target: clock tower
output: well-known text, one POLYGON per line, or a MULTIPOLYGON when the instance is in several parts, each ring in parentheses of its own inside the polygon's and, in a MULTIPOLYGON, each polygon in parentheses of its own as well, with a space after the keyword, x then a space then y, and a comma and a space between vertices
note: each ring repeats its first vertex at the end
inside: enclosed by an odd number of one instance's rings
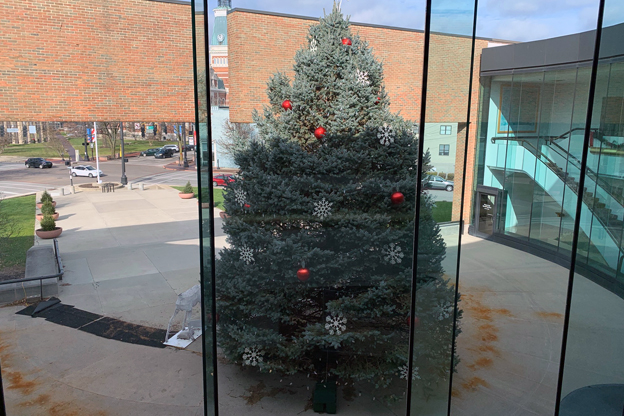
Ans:
POLYGON ((218 5, 213 11, 215 16, 209 50, 210 54, 210 60, 209 64, 219 78, 223 80, 226 91, 229 90, 228 65, 227 27, 227 14, 231 8, 231 0, 218 0, 218 5))

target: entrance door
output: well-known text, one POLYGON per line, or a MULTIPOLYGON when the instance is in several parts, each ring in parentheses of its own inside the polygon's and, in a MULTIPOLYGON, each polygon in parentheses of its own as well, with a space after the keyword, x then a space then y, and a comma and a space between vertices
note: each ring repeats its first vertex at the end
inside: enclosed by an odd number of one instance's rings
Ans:
POLYGON ((496 196, 497 195, 483 192, 477 192, 476 222, 476 228, 477 234, 484 236, 491 236, 494 232, 494 226, 496 215, 496 196))

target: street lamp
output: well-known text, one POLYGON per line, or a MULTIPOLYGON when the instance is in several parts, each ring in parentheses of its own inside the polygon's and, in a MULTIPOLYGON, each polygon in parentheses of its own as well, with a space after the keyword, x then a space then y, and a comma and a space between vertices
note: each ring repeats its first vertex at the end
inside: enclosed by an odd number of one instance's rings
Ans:
POLYGON ((184 167, 187 168, 189 167, 187 156, 187 143, 188 141, 186 135, 186 123, 184 123, 183 126, 183 139, 184 163, 184 167))

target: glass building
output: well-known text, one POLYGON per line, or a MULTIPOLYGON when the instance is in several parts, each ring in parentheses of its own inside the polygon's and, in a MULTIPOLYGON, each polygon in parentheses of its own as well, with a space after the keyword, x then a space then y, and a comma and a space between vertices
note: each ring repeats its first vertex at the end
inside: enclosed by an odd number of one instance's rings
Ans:
POLYGON ((578 197, 582 199, 579 223, 577 266, 593 279, 618 293, 622 293, 623 273, 622 243, 624 211, 622 194, 624 189, 622 97, 624 50, 618 44, 624 33, 624 24, 605 28, 594 92, 586 167, 582 169, 585 131, 592 71, 594 31, 551 39, 484 50, 481 71, 481 98, 475 204, 474 233, 506 243, 555 259, 565 265, 570 262, 578 197), (579 185, 581 175, 585 175, 583 190, 579 185))

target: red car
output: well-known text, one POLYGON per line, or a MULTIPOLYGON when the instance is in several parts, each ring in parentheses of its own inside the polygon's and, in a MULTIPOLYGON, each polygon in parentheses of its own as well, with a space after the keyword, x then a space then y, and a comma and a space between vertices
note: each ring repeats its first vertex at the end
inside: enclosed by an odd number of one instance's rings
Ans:
POLYGON ((228 175, 220 174, 222 175, 217 175, 213 176, 213 186, 225 186, 227 181, 227 183, 234 182, 234 179, 232 175, 228 175))

